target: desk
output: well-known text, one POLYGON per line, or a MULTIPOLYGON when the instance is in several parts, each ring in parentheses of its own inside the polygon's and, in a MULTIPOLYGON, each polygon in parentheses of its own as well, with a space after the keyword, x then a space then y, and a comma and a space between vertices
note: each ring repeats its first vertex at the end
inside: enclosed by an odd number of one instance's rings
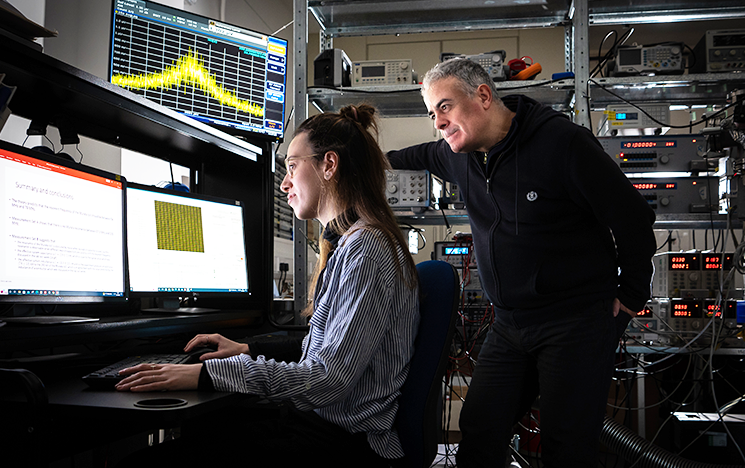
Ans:
MULTIPOLYGON (((240 393, 185 391, 136 393, 111 390, 92 390, 77 377, 45 385, 50 403, 44 410, 45 422, 40 425, 33 441, 21 440, 17 443, 13 438, 2 440, 1 444, 9 443, 0 456, 0 463, 9 456, 11 460, 23 455, 12 455, 27 450, 42 450, 47 461, 80 459, 83 453, 92 460, 84 466, 109 466, 128 453, 146 446, 146 434, 162 429, 176 428, 189 420, 209 414, 252 397, 240 393), (153 399, 180 399, 187 402, 180 406, 165 408, 143 408, 136 405, 140 401, 153 399)), ((24 400, 19 394, 18 398, 11 397, 10 402, 19 402, 24 400)), ((27 438, 21 433, 20 439, 27 438)))
POLYGON ((187 419, 203 415, 211 411, 237 402, 246 397, 242 394, 226 392, 177 391, 167 392, 148 392, 144 393, 120 392, 113 390, 95 390, 90 388, 79 378, 48 384, 47 389, 51 411, 58 417, 66 416, 111 422, 117 424, 130 422, 145 428, 160 428, 178 424, 187 419), (187 402, 181 406, 157 408, 136 407, 137 402, 154 399, 179 399, 187 402))

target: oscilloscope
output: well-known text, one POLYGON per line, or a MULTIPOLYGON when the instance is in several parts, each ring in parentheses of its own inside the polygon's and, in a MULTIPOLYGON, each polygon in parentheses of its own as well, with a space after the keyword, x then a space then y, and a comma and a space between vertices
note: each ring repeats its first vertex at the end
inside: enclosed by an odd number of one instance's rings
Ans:
POLYGON ((145 0, 114 0, 113 4, 110 52, 109 81, 145 98, 233 135, 278 140, 283 139, 286 92, 287 58, 287 41, 212 19, 145 0))

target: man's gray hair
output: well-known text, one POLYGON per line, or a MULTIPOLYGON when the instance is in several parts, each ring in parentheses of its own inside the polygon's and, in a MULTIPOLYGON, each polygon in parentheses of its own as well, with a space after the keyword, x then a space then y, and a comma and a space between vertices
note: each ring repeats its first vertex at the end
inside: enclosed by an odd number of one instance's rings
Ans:
POLYGON ((436 65, 423 76, 421 92, 424 93, 430 86, 439 81, 451 77, 455 77, 462 90, 467 96, 472 97, 475 95, 477 89, 480 85, 485 84, 489 86, 495 100, 499 100, 498 92, 491 77, 479 64, 471 60, 463 58, 452 58, 436 65))

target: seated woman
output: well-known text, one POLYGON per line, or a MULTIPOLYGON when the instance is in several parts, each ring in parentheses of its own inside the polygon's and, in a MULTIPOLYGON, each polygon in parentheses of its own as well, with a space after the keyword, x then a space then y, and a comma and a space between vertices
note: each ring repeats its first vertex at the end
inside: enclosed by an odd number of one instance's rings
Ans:
POLYGON ((302 358, 296 362, 279 362, 261 355, 252 357, 248 346, 217 335, 198 335, 187 344, 185 352, 204 345, 216 346, 218 351, 202 356, 203 365, 142 365, 121 371, 127 376, 116 388, 122 391, 149 391, 206 388, 260 395, 270 400, 290 402, 277 418, 260 422, 251 419, 250 413, 240 420, 210 422, 209 434, 188 435, 160 445, 161 455, 149 460, 168 458, 168 466, 194 465, 203 460, 211 466, 263 465, 262 460, 279 467, 314 464, 328 466, 383 467, 393 465, 404 455, 394 425, 400 390, 406 378, 419 321, 416 268, 384 193, 388 163, 376 141, 377 127, 373 107, 362 105, 345 107, 338 113, 323 113, 307 119, 297 130, 284 161, 288 171, 281 185, 296 216, 303 220, 317 218, 324 227, 321 253, 312 285, 311 301, 304 312, 309 317, 309 332, 302 343, 302 358))

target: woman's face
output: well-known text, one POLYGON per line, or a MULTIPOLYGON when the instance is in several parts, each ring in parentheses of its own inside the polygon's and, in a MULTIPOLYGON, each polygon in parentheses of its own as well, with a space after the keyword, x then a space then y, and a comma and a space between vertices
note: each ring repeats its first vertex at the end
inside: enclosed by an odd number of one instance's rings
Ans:
POLYGON ((300 133, 290 143, 285 161, 287 172, 280 187, 283 192, 287 194, 287 200, 298 219, 304 220, 317 218, 325 225, 324 220, 320 219, 321 199, 323 182, 321 171, 318 167, 319 162, 314 158, 313 150, 309 144, 306 133, 300 133))

